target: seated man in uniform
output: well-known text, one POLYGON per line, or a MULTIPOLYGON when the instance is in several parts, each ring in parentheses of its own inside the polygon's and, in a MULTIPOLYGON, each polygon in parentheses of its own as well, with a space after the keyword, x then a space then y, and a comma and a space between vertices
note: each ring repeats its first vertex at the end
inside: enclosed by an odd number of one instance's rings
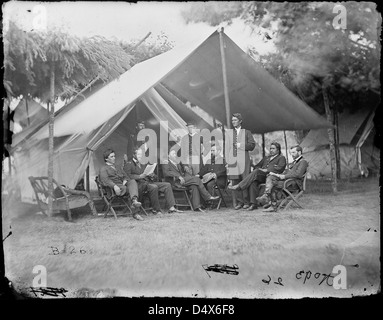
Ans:
POLYGON ((255 199, 258 197, 259 189, 259 184, 265 183, 267 174, 271 172, 278 173, 282 173, 286 166, 286 161, 285 157, 281 153, 281 148, 280 144, 276 142, 272 142, 269 151, 269 155, 264 157, 259 163, 255 165, 255 169, 238 184, 233 186, 229 186, 229 189, 238 190, 243 190, 248 188, 250 196, 250 207, 246 210, 250 211, 258 208, 258 201, 255 199))
POLYGON ((290 164, 288 169, 287 169, 281 174, 270 172, 266 179, 266 185, 264 194, 256 199, 262 204, 268 203, 272 205, 263 211, 269 212, 276 211, 276 203, 275 199, 272 199, 272 192, 274 187, 278 188, 283 189, 284 181, 288 179, 293 179, 287 187, 292 188, 302 188, 304 176, 307 170, 308 162, 303 158, 302 153, 302 148, 298 145, 290 148, 290 153, 294 161, 290 164))
POLYGON ((224 160, 220 153, 220 146, 216 144, 211 146, 211 156, 203 166, 198 174, 202 180, 205 186, 209 193, 213 195, 216 182, 219 188, 224 189, 227 184, 227 174, 225 165, 224 160))
POLYGON ((176 184, 178 183, 182 186, 189 187, 192 193, 191 200, 193 206, 195 211, 203 212, 205 211, 201 208, 201 204, 200 197, 201 197, 206 201, 210 201, 219 199, 219 196, 213 196, 207 191, 199 177, 192 175, 192 170, 186 165, 182 164, 182 162, 177 163, 177 155, 175 149, 170 149, 168 161, 163 164, 163 174, 166 179, 176 179, 176 184))
POLYGON ((167 182, 158 182, 154 174, 148 175, 144 174, 145 169, 147 165, 140 162, 142 158, 143 152, 142 148, 135 148, 133 153, 132 160, 125 163, 124 168, 125 173, 132 179, 136 180, 137 184, 138 184, 139 194, 141 194, 146 191, 148 191, 149 196, 152 207, 153 214, 161 214, 161 210, 159 200, 159 192, 164 193, 165 197, 166 204, 169 208, 168 213, 183 212, 174 207, 175 201, 172 189, 171 184, 167 182))
MULTIPOLYGON (((128 191, 134 208, 138 208, 142 205, 138 200, 138 186, 135 180, 130 178, 122 171, 117 169, 115 165, 115 152, 111 149, 107 149, 103 155, 105 164, 100 170, 99 174, 100 180, 103 185, 108 186, 113 189, 117 196, 123 196, 128 191)), ((133 217, 138 220, 143 220, 143 218, 134 210, 133 217)))

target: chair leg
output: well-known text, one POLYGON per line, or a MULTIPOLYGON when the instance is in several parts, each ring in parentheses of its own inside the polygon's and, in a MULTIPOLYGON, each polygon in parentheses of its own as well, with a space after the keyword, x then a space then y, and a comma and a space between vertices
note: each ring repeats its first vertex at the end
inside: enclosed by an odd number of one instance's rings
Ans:
POLYGON ((117 216, 115 211, 112 206, 111 208, 110 206, 110 210, 113 214, 115 219, 117 219, 117 216))
POLYGON ((302 193, 302 191, 300 192, 294 197, 293 193, 292 195, 287 189, 286 191, 291 199, 291 200, 287 205, 285 209, 285 210, 289 207, 290 207, 293 202, 299 207, 303 209, 303 208, 297 200, 301 195, 302 193))
POLYGON ((147 212, 143 206, 140 207, 140 208, 144 213, 147 217, 148 216, 147 212))
POLYGON ((107 207, 104 214, 104 218, 106 218, 108 214, 111 209, 111 206, 108 202, 107 207))
MULTIPOLYGON (((221 189, 217 188, 219 192, 220 196, 220 202, 223 202, 224 205, 227 209, 227 205, 223 195, 223 191, 222 193, 221 189)), ((217 208, 219 209, 218 205, 217 208)), ((227 192, 226 189, 225 191, 227 192)))
POLYGON ((70 221, 72 221, 71 210, 69 208, 67 209, 68 219, 70 221))
POLYGON ((125 205, 125 209, 124 207, 123 213, 127 213, 126 214, 127 217, 128 215, 127 211, 129 210, 130 215, 131 214, 133 213, 131 207, 130 208, 130 204, 129 200, 127 203, 124 198, 121 198, 121 199, 124 203, 125 205))
POLYGON ((115 198, 113 197, 112 197, 109 202, 108 205, 108 209, 105 214, 104 217, 105 218, 109 212, 113 212, 112 213, 115 219, 117 219, 117 215, 112 205, 113 202, 115 198))
POLYGON ((68 221, 72 221, 71 212, 69 205, 68 199, 66 199, 66 206, 68 217, 68 221))
POLYGON ((219 210, 220 208, 221 203, 222 201, 222 197, 221 197, 218 202, 216 209, 219 210))
MULTIPOLYGON (((277 211, 278 211, 284 207, 282 206, 284 206, 288 203, 289 197, 285 197, 280 203, 278 206, 277 211)), ((285 211, 285 208, 284 209, 285 211)))
POLYGON ((88 203, 90 207, 91 211, 94 216, 97 216, 98 214, 95 207, 93 200, 90 199, 88 203))
POLYGON ((303 192, 304 191, 300 191, 294 198, 294 195, 290 192, 287 190, 285 190, 288 195, 286 198, 286 202, 288 201, 284 209, 284 211, 290 208, 290 207, 294 202, 299 208, 303 209, 303 206, 296 200, 299 199, 303 192))
POLYGON ((184 190, 184 193, 188 202, 189 205, 192 211, 194 211, 194 209, 189 196, 188 193, 188 191, 186 190, 184 190))

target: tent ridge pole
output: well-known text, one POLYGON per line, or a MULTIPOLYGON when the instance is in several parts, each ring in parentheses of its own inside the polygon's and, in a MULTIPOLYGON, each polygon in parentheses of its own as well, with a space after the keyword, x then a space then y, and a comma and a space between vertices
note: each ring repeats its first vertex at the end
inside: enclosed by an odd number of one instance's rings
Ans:
POLYGON ((226 67, 226 63, 224 47, 224 43, 223 34, 224 29, 223 27, 219 29, 219 34, 220 48, 221 56, 222 72, 223 76, 224 94, 225 105, 226 115, 227 128, 230 129, 231 127, 231 121, 230 103, 228 89, 227 71, 226 67))

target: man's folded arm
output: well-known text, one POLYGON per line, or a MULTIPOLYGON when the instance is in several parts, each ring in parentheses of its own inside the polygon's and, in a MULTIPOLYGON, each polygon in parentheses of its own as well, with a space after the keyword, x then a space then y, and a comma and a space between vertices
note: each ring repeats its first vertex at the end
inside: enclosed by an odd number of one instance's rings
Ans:
POLYGON ((283 172, 286 166, 286 160, 284 156, 280 156, 276 164, 274 164, 272 169, 267 171, 272 172, 278 173, 278 174, 283 172))
POLYGON ((295 170, 291 170, 285 175, 285 179, 295 178, 298 179, 302 179, 307 170, 308 165, 307 161, 303 160, 298 163, 296 168, 295 170))

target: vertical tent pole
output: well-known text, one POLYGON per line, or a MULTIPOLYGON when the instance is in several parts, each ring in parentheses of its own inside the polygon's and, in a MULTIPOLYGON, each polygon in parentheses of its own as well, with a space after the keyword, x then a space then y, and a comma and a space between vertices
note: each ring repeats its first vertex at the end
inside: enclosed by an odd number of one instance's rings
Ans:
POLYGON ((26 108, 26 112, 28 124, 29 127, 30 125, 29 111, 28 109, 28 98, 25 99, 26 108))
POLYGON ((286 132, 287 131, 283 130, 284 138, 285 145, 286 159, 287 165, 289 165, 288 156, 288 148, 287 141, 286 132))
POLYGON ((265 135, 266 134, 262 133, 262 156, 265 157, 265 135))
MULTIPOLYGON (((228 89, 227 73, 224 47, 224 43, 223 34, 224 29, 223 27, 219 29, 219 32, 220 50, 221 56, 222 72, 223 78, 224 94, 225 106, 226 116, 227 128, 231 130, 231 120, 230 103, 228 89)), ((236 198, 234 192, 232 194, 233 205, 236 206, 237 202, 236 203, 236 198)))
POLYGON ((12 165, 11 158, 11 154, 12 153, 8 152, 8 161, 9 171, 9 175, 12 176, 12 165))
POLYGON ((89 164, 86 169, 86 191, 90 193, 90 181, 89 168, 89 164))
POLYGON ((230 129, 231 127, 231 117, 229 96, 228 89, 227 73, 225 55, 223 33, 224 29, 223 27, 219 29, 220 50, 221 54, 222 72, 223 76, 224 94, 225 106, 226 114, 227 128, 230 129))

